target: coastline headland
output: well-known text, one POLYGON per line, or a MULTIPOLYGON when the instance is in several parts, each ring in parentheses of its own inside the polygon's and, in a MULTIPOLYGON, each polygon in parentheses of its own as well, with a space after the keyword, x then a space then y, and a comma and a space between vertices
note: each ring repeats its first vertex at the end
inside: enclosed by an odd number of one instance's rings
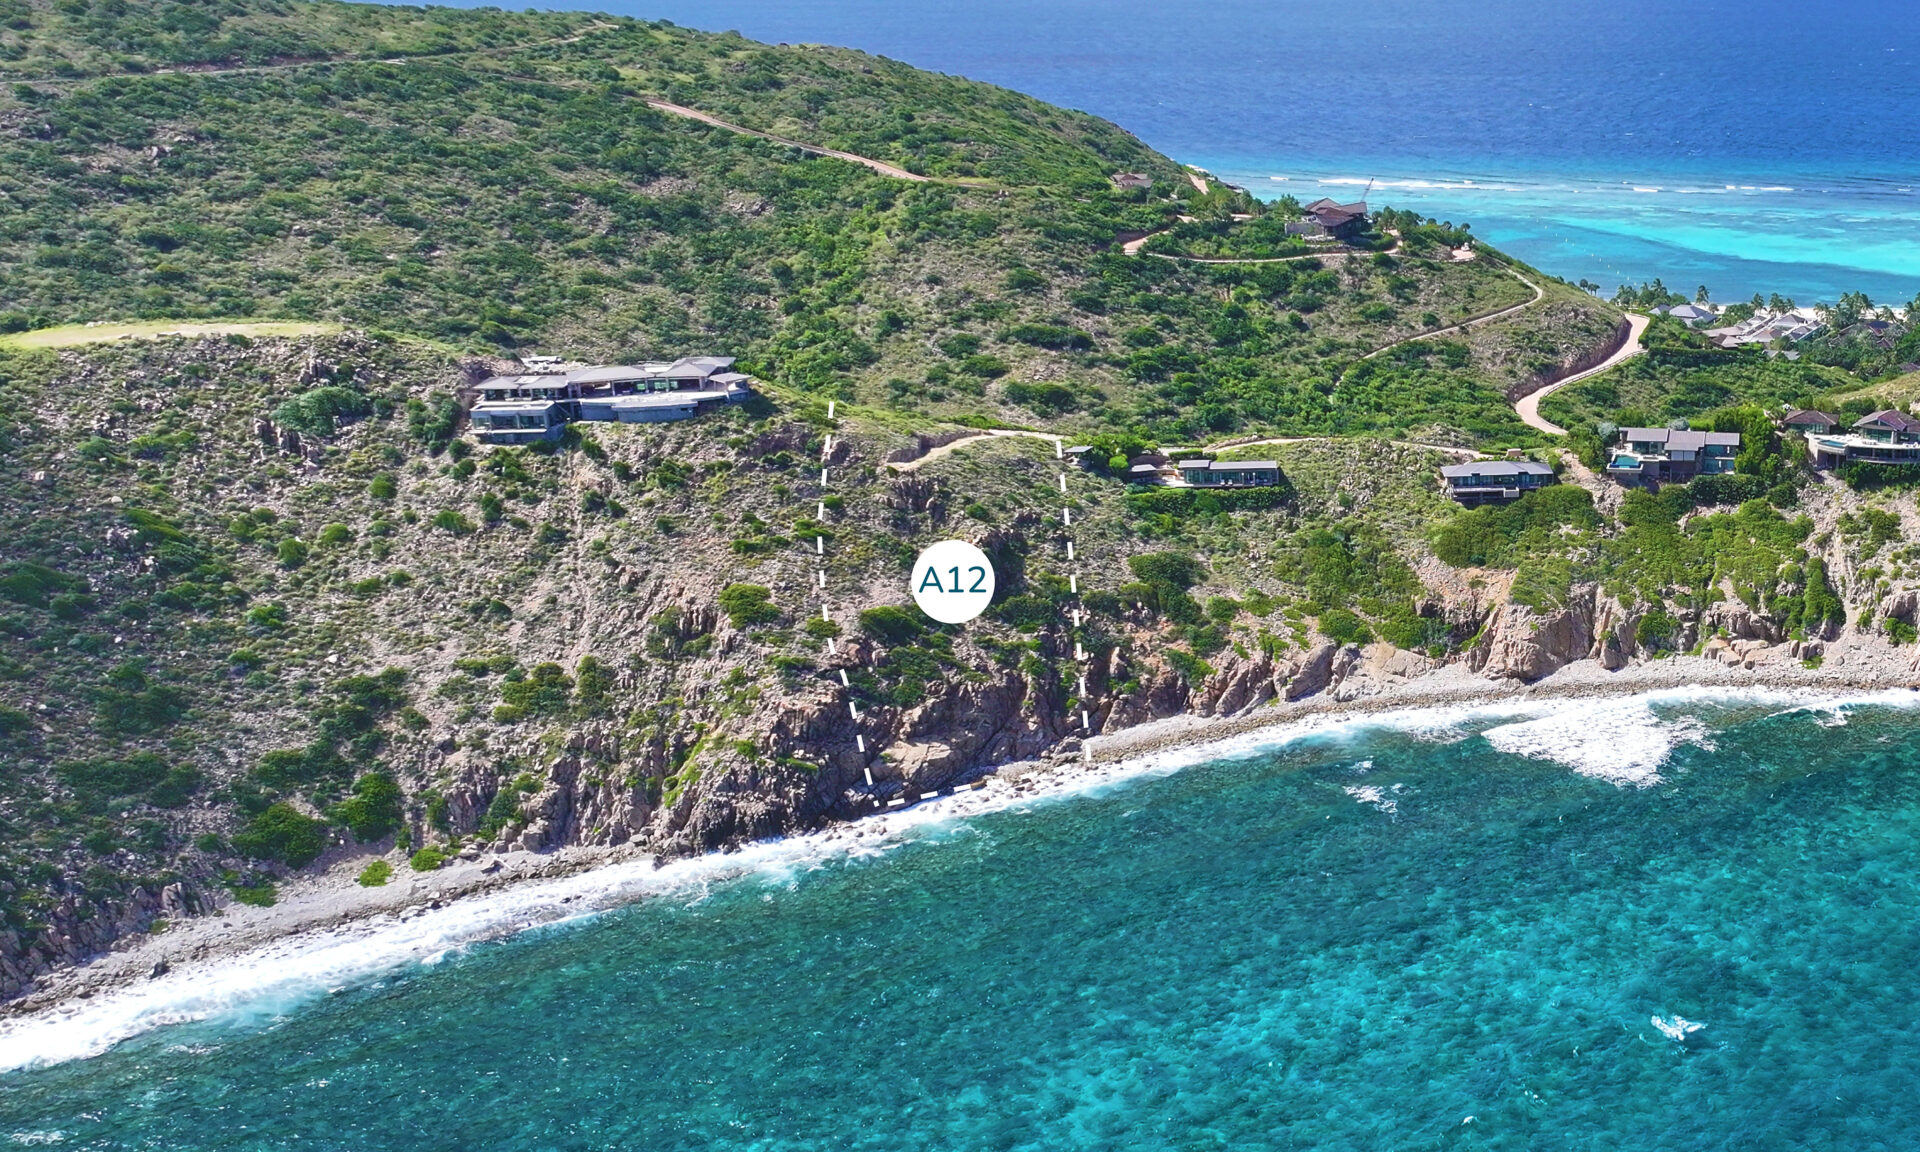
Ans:
MULTIPOLYGON (((1344 700, 1326 697, 1263 704, 1229 716, 1173 716, 1095 738, 1077 754, 1004 765, 987 772, 979 789, 961 789, 907 808, 805 834, 667 862, 639 848, 566 847, 547 853, 515 851, 463 862, 384 887, 360 887, 348 865, 287 885, 278 904, 263 909, 238 906, 135 940, 80 967, 48 973, 36 992, 6 1006, 0 1021, 0 1071, 91 1056, 152 1028, 305 999, 387 972, 437 961, 460 948, 675 893, 695 895, 716 881, 839 854, 877 854, 915 830, 1021 804, 1068 797, 1136 777, 1268 752, 1302 739, 1380 728, 1427 729, 1478 717, 1546 718, 1603 709, 1630 698, 1651 704, 1722 700, 1833 708, 1865 703, 1920 706, 1914 678, 1882 662, 1852 668, 1732 667, 1707 658, 1682 656, 1609 671, 1593 660, 1577 661, 1532 684, 1490 681, 1455 664, 1344 700)), ((1657 782, 1659 752, 1621 772, 1576 770, 1628 787, 1657 782)))

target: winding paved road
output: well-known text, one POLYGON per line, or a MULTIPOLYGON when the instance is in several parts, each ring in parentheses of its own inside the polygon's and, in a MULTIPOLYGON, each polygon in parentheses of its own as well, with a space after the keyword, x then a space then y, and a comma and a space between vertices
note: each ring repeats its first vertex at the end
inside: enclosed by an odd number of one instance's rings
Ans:
POLYGON ((1540 417, 1538 410, 1541 400, 1557 390, 1600 374, 1645 351, 1642 338, 1650 322, 1649 316, 1626 313, 1630 328, 1628 338, 1619 350, 1595 367, 1555 382, 1515 401, 1516 412, 1521 420, 1529 426, 1552 435, 1566 435, 1566 430, 1540 417))

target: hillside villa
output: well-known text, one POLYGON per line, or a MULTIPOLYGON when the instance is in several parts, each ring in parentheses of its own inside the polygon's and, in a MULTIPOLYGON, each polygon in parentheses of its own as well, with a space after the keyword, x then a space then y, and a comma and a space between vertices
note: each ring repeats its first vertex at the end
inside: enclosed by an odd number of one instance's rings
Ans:
POLYGON ((1556 483, 1552 467, 1534 460, 1482 461, 1445 466, 1440 469, 1440 480, 1451 498, 1468 507, 1491 503, 1510 503, 1525 494, 1556 483))
POLYGON ((1908 465, 1920 463, 1920 419, 1895 409, 1884 409, 1860 418, 1845 431, 1840 431, 1838 419, 1826 427, 1797 428, 1795 424, 1812 425, 1811 417, 1826 415, 1822 413, 1791 412, 1786 419, 1788 428, 1804 431, 1810 455, 1816 468, 1831 468, 1846 462, 1857 462, 1908 465))
POLYGON ((1341 204, 1329 198, 1324 198, 1304 207, 1302 219, 1288 223, 1285 229, 1288 234, 1311 240, 1350 240, 1365 232, 1368 225, 1368 205, 1363 201, 1347 204, 1341 204))
POLYGON ((559 439, 566 424, 576 421, 633 423, 673 421, 690 418, 709 407, 742 402, 752 392, 748 376, 732 371, 733 357, 702 356, 667 362, 572 368, 551 357, 529 357, 521 363, 531 371, 520 375, 492 377, 473 387, 477 397, 469 417, 477 438, 486 443, 520 443, 559 439))
POLYGON ((1622 428, 1604 471, 1619 481, 1685 482, 1697 475, 1732 473, 1741 442, 1741 434, 1664 428, 1622 428))
POLYGON ((1187 486, 1205 488, 1266 487, 1279 485, 1281 473, 1277 461, 1221 461, 1203 458, 1179 460, 1176 466, 1181 479, 1187 486))
MULTIPOLYGON (((1126 470, 1119 475, 1129 483, 1176 487, 1219 488, 1273 487, 1283 483, 1282 470, 1277 462, 1269 460, 1229 461, 1206 458, 1174 458, 1156 450, 1128 457, 1126 470)), ((1096 465, 1090 445, 1075 445, 1064 451, 1083 468, 1092 468, 1096 465)))

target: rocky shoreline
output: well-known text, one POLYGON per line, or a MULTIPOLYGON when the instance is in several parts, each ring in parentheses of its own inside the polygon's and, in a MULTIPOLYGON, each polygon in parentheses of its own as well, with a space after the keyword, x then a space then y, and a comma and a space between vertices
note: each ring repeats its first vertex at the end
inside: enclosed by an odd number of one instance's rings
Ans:
MULTIPOLYGON (((865 840, 878 845, 904 827, 931 820, 949 820, 1027 800, 1079 790, 1133 773, 1171 753, 1197 760, 1224 741, 1287 728, 1439 706, 1469 707, 1554 699, 1609 698, 1688 688, 1785 690, 1815 697, 1849 692, 1916 688, 1903 654, 1888 651, 1883 659, 1852 659, 1836 667, 1762 662, 1753 668, 1703 656, 1648 661, 1610 672, 1598 660, 1579 660, 1532 684, 1489 679, 1457 664, 1403 678, 1378 672, 1347 677, 1332 691, 1309 698, 1260 704, 1231 715, 1180 715, 1136 725, 1042 760, 1012 763, 989 770, 978 787, 789 839, 832 850, 865 840)), ((279 903, 265 909, 235 905, 140 938, 77 967, 45 974, 33 992, 6 1005, 0 1027, 73 1014, 92 1002, 161 978, 187 982, 219 963, 303 938, 341 935, 470 905, 474 897, 598 872, 625 863, 653 872, 665 862, 641 848, 567 846, 545 853, 514 851, 458 861, 432 873, 402 873, 388 886, 365 889, 354 882, 358 861, 343 862, 323 874, 287 884, 279 903)), ((632 891, 578 904, 558 890, 523 922, 479 933, 481 939, 639 898, 632 891)), ((693 859, 724 864, 735 852, 693 859)))

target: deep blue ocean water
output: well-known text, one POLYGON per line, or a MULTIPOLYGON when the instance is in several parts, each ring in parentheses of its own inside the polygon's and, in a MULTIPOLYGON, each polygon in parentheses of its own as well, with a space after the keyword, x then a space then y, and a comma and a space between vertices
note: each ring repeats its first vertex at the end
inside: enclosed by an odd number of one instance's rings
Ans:
POLYGON ((0 1142, 108 1149, 1580 1149, 1909 1149, 1920 1137, 1920 712, 1886 703, 1798 710, 1779 700, 1698 698, 1534 705, 1524 717, 1436 712, 1218 752, 1178 771, 1143 772, 1095 790, 900 831, 886 852, 790 851, 729 878, 682 884, 641 903, 316 989, 272 988, 248 1012, 148 1031, 100 1056, 0 1075, 0 1142))
POLYGON ((1108 0, 601 0, 610 11, 773 41, 844 43, 935 70, 991 81, 1110 118, 1176 159, 1205 167, 1264 196, 1355 196, 1376 179, 1372 202, 1469 222, 1492 242, 1554 274, 1613 286, 1660 277, 1690 293, 1703 283, 1721 300, 1775 292, 1808 304, 1857 289, 1897 306, 1920 294, 1920 21, 1911 0, 1684 0, 1217 0, 1204 4, 1108 0))

